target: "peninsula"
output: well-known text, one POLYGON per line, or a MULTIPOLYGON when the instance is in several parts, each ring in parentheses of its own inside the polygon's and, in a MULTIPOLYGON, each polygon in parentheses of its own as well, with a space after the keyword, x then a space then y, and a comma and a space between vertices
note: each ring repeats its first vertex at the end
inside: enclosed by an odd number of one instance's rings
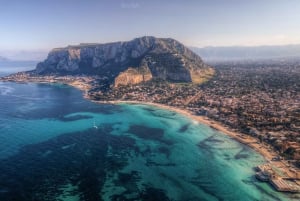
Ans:
POLYGON ((18 73, 1 78, 0 81, 35 82, 57 82, 72 85, 84 91, 85 97, 96 102, 117 103, 136 103, 151 104, 180 112, 223 132, 243 143, 248 145, 266 157, 267 164, 258 168, 257 178, 269 181, 278 191, 299 192, 300 187, 300 110, 300 82, 300 63, 296 61, 280 63, 227 63, 217 64, 214 68, 204 63, 201 58, 176 40, 168 38, 143 37, 126 42, 120 42, 104 44, 82 44, 52 50, 45 61, 38 64, 36 70, 18 73))

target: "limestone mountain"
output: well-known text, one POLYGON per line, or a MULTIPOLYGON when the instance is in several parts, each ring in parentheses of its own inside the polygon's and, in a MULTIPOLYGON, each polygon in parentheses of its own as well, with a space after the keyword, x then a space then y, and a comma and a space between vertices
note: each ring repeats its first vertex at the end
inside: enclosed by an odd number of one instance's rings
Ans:
POLYGON ((175 40, 170 38, 157 38, 150 36, 137 38, 127 42, 118 42, 102 44, 83 44, 53 49, 48 55, 46 60, 38 64, 35 72, 41 75, 55 74, 62 75, 74 75, 78 74, 97 75, 107 78, 111 83, 115 82, 115 86, 121 85, 134 84, 154 78, 157 78, 173 82, 192 82, 199 83, 214 71, 203 62, 201 58, 182 44, 175 40))

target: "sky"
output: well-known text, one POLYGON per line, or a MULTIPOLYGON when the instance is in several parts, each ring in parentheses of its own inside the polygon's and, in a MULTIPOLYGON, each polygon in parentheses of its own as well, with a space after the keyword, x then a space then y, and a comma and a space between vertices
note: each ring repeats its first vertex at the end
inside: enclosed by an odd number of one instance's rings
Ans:
POLYGON ((29 51, 37 53, 48 51, 53 48, 82 43, 101 43, 130 40, 142 36, 171 37, 189 46, 203 47, 208 46, 235 46, 239 45, 246 46, 294 44, 300 44, 300 0, 295 0, 0 0, 0 54, 12 54, 18 51, 29 51))

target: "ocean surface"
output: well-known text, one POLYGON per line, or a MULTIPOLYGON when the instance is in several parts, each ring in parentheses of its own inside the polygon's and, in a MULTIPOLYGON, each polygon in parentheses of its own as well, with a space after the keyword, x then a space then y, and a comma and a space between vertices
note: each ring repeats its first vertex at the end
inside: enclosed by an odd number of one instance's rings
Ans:
POLYGON ((140 105, 114 105, 96 104, 82 98, 81 92, 69 86, 56 84, 30 84, 0 83, 0 201, 7 201, 75 201, 79 200, 88 201, 104 200, 123 201, 165 201, 169 200, 178 201, 252 201, 299 200, 292 194, 285 194, 274 191, 268 184, 257 181, 254 177, 254 167, 265 162, 261 156, 249 148, 235 141, 229 137, 205 125, 200 124, 177 113, 150 106, 140 105))

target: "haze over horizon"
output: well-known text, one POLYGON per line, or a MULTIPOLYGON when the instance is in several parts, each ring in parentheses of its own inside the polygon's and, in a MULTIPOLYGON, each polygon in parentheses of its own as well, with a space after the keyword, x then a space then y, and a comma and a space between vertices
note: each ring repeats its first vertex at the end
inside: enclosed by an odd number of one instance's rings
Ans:
POLYGON ((227 1, 217 0, 211 1, 205 0, 197 1, 192 0, 187 3, 179 0, 170 1, 122 0, 113 1, 105 0, 93 0, 89 1, 77 0, 51 0, 36 1, 0 0, 3 6, 0 7, 0 21, 2 28, 0 35, 0 56, 11 56, 21 53, 19 51, 28 52, 45 53, 53 48, 82 43, 101 43, 130 40, 142 36, 171 37, 189 46, 201 47, 210 46, 248 46, 271 45, 300 44, 300 28, 298 24, 300 17, 298 10, 300 6, 300 1, 264 0, 245 1, 231 0, 227 1))

